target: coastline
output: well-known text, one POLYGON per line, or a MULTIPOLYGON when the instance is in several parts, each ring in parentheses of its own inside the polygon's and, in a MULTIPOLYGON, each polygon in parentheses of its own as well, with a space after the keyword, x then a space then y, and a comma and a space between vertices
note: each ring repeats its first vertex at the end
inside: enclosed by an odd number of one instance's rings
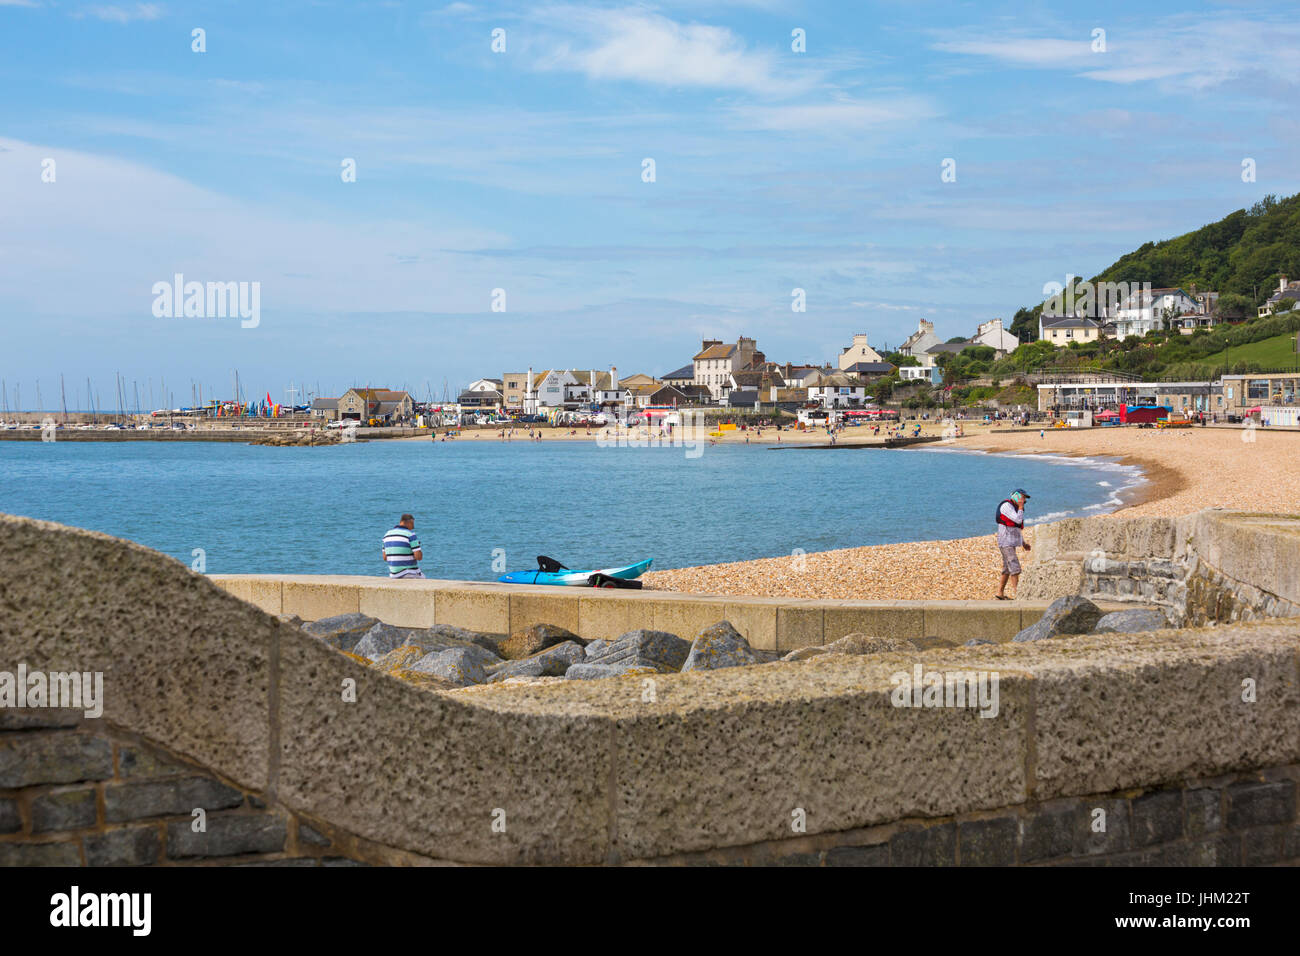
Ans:
MULTIPOLYGON (((1106 458, 1142 469, 1144 480, 1113 510, 1101 516, 1177 516, 1212 507, 1294 514, 1300 501, 1300 474, 1291 467, 1300 439, 1288 433, 1246 432, 1238 427, 1172 430, 1094 428, 1082 430, 1047 429, 1039 430, 970 435, 954 442, 964 450, 1003 454, 1049 454, 1069 458, 1106 458)), ((976 537, 886 544, 652 572, 644 577, 648 587, 664 590, 788 597, 899 600, 990 598, 995 591, 1000 563, 993 533, 976 537)), ((1022 565, 1032 563, 1033 551, 1021 554, 1022 565)), ((1033 546, 1033 527, 1028 526, 1025 539, 1033 546)))

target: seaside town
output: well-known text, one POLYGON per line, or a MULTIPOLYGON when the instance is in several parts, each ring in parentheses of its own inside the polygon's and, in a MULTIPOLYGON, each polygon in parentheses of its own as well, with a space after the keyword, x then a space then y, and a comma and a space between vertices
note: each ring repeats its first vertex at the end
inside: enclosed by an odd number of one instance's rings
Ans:
POLYGON ((0 430, 55 428, 208 430, 259 425, 313 430, 502 428, 519 426, 588 429, 616 424, 657 426, 678 421, 681 410, 705 412, 709 421, 747 429, 751 423, 835 431, 851 426, 943 419, 1014 420, 1077 428, 1134 423, 1171 427, 1252 421, 1270 427, 1300 427, 1300 361, 1294 329, 1300 328, 1300 282, 1284 275, 1252 316, 1231 313, 1217 292, 1144 287, 1104 306, 1086 289, 1088 304, 1063 310, 1061 295, 1047 302, 1024 342, 997 317, 978 324, 970 335, 941 340, 932 321, 921 318, 915 331, 896 347, 872 347, 868 333, 857 334, 822 366, 771 361, 754 338, 704 339, 685 365, 659 374, 559 367, 485 375, 441 402, 405 389, 358 385, 335 397, 313 397, 303 404, 244 398, 236 377, 237 399, 203 401, 196 385, 194 405, 139 411, 139 384, 118 383, 118 395, 107 409, 70 416, 66 408, 11 413, 8 386, 0 392, 0 430), (1222 364, 1202 364, 1200 378, 1158 377, 1088 363, 1086 359, 1222 341, 1222 364), (1273 345, 1273 358, 1289 351, 1296 359, 1291 369, 1232 359, 1230 340, 1273 345))
MULTIPOLYGON (((292 934, 298 946, 374 943, 374 918, 318 912, 323 886, 385 902, 442 884, 460 899, 473 867, 517 868, 531 890, 542 867, 610 867, 624 880, 764 879, 778 866, 796 891, 807 868, 993 868, 1025 939, 1113 942, 1142 929, 1184 929, 1247 945, 1250 929, 1292 924, 1283 872, 1300 865, 1300 187, 1296 11, 1282 3, 950 4, 596 2, 182 4, 0 0, 0 51, 7 91, 0 138, 0 536, 0 872, 15 952, 57 927, 236 946, 292 934)), ((915 944, 934 907, 913 879, 872 882, 873 944, 915 944)), ((605 906, 585 935, 623 939, 628 914, 605 906)), ((493 939, 535 946, 536 928, 522 920, 493 939)))

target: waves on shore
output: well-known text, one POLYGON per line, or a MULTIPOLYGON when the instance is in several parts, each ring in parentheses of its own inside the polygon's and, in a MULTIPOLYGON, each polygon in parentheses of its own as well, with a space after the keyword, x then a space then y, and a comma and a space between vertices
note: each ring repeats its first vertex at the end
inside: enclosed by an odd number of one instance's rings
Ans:
POLYGON ((1087 468, 1098 472, 1113 480, 1099 479, 1096 484, 1110 492, 1105 501, 1087 504, 1078 508, 1052 512, 1027 518, 1024 524, 1028 526, 1070 518, 1111 513, 1128 504, 1137 492, 1148 480, 1141 466, 1124 463, 1115 458, 1106 456, 1073 456, 1050 452, 1003 452, 931 446, 912 449, 932 453, 978 455, 1015 459, 1027 459, 1045 463, 1087 468))

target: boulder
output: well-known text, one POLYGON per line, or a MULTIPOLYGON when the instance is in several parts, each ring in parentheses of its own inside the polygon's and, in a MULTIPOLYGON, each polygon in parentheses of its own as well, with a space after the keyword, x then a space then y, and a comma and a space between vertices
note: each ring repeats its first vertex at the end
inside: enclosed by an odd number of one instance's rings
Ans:
POLYGON ((749 645, 745 638, 727 621, 722 621, 710 626, 699 633, 691 644, 687 657, 681 669, 685 671, 719 669, 760 663, 761 659, 749 645))
POLYGON ((419 642, 426 637, 426 629, 397 627, 379 622, 371 627, 352 649, 354 653, 375 662, 390 652, 407 645, 422 646, 419 642))
POLYGON ((394 675, 407 682, 433 690, 452 690, 458 688, 460 685, 450 680, 432 673, 416 671, 409 669, 395 671, 394 675))
POLYGON ((675 672, 669 669, 659 667, 650 662, 631 660, 608 665, 586 662, 574 664, 566 671, 565 678, 570 679, 597 679, 620 676, 655 675, 675 672))
POLYGON ((489 682, 496 683, 523 677, 561 677, 573 665, 584 660, 584 647, 575 641, 566 641, 545 649, 527 658, 520 660, 510 660, 495 666, 492 671, 489 682))
POLYGON ((390 673, 395 673, 409 668, 428 653, 424 648, 412 645, 404 645, 385 654, 372 662, 372 667, 390 673))
POLYGON ((520 660, 528 658, 547 648, 566 642, 575 642, 580 645, 585 643, 576 635, 564 628, 549 624, 535 624, 514 633, 500 645, 498 652, 502 658, 513 660, 520 660))
POLYGON ((409 669, 416 672, 430 674, 444 679, 458 686, 483 683, 487 676, 485 668, 485 655, 491 653, 475 645, 458 647, 427 654, 412 665, 409 669))
POLYGON ((585 655, 588 660, 598 656, 610 645, 611 641, 604 639, 596 639, 587 644, 585 648, 585 655))
POLYGON ((1148 608, 1136 608, 1127 610, 1117 611, 1106 614, 1099 619, 1094 628, 1094 633, 1135 633, 1163 629, 1171 626, 1164 612, 1160 610, 1148 608))
POLYGON ((1031 642, 1063 635, 1082 634, 1092 631, 1104 613, 1091 601, 1078 595, 1071 595, 1054 600, 1039 621, 1018 633, 1013 640, 1017 642, 1031 642))
MULTIPOLYGON (((503 642, 507 639, 506 635, 474 631, 449 625, 434 625, 427 630, 426 634, 431 642, 441 642, 447 647, 474 644, 492 652, 498 657, 503 657, 500 648, 503 642)), ((430 650, 437 649, 431 646, 430 650)))
POLYGON ((914 649, 912 644, 900 639, 870 636, 859 632, 854 632, 826 645, 817 645, 799 648, 788 653, 780 659, 784 661, 800 661, 829 654, 856 655, 914 649))
POLYGON ((662 671, 680 671, 690 652, 691 646, 687 641, 667 632, 639 629, 625 633, 595 654, 586 656, 586 663, 607 666, 632 662, 638 665, 651 665, 662 671))
POLYGON ((927 650, 937 648, 953 648, 958 646, 956 641, 935 636, 924 636, 908 639, 908 643, 917 650, 927 650))
POLYGON ((350 613, 321 619, 303 626, 303 630, 339 650, 352 651, 365 634, 375 625, 379 623, 378 619, 359 613, 350 613))

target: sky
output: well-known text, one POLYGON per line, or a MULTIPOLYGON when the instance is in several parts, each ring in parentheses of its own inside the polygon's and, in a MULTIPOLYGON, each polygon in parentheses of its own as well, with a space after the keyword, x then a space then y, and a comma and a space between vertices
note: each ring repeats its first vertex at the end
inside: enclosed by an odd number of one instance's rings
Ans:
POLYGON ((1044 284, 1094 274, 1142 243, 1181 234, 1261 199, 1300 192, 1300 24, 1290 3, 1063 3, 795 2, 567 3, 232 2, 207 4, 0 0, 0 367, 8 403, 54 408, 62 374, 70 406, 84 407, 85 380, 111 406, 116 373, 166 405, 230 394, 236 369, 245 391, 282 401, 371 383, 439 398, 474 379, 530 367, 609 368, 660 375, 689 363, 704 337, 752 336, 771 361, 829 362, 861 331, 877 346, 897 346, 925 317, 945 340, 1044 299, 1044 284), (258 283, 261 310, 254 328, 234 317, 157 315, 155 285, 180 273, 186 281, 258 283))

